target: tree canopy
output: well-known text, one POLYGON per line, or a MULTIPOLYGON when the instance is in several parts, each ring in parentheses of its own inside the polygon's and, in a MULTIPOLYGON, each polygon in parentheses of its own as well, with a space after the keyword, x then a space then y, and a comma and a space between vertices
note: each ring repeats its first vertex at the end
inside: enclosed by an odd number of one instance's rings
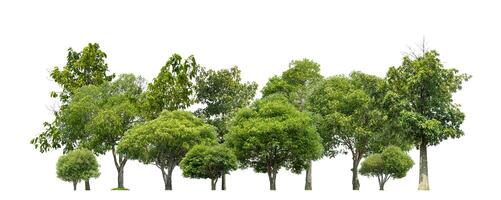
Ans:
POLYGON ((222 145, 211 146, 201 145, 197 145, 191 149, 181 161, 180 166, 183 172, 183 176, 192 178, 211 179, 211 189, 214 190, 218 179, 219 178, 233 170, 237 170, 237 159, 233 152, 228 148, 222 145))
POLYGON ((275 182, 277 174, 280 168, 284 167, 295 173, 299 173, 307 167, 310 161, 319 158, 322 154, 322 148, 320 136, 316 132, 313 122, 309 115, 299 111, 282 95, 277 94, 269 96, 257 101, 249 108, 241 109, 236 115, 232 121, 230 127, 230 131, 225 137, 225 144, 229 146, 235 153, 242 167, 252 167, 256 172, 263 173, 267 173, 270 181, 270 190, 276 190, 275 182))
POLYGON ((118 148, 118 152, 124 154, 130 158, 137 160, 145 164, 153 164, 159 168, 162 172, 162 176, 164 180, 166 190, 172 190, 172 178, 171 180, 172 171, 179 163, 188 151, 194 146, 200 144, 216 144, 216 134, 213 127, 204 123, 203 121, 195 116, 191 113, 186 111, 166 111, 160 114, 158 118, 140 124, 127 131, 125 135, 120 142, 118 148), (167 174, 165 171, 167 168, 167 174))
POLYGON ((194 103, 194 91, 195 79, 199 73, 200 67, 197 63, 194 56, 190 56, 184 60, 179 54, 173 54, 162 68, 156 78, 150 83, 148 85, 144 100, 144 106, 145 114, 148 119, 154 119, 164 110, 174 111, 175 110, 187 108, 194 103))
POLYGON ((387 181, 391 178, 401 178, 405 177, 407 173, 413 165, 414 163, 409 155, 408 155, 398 147, 394 146, 389 146, 380 153, 373 154, 369 156, 362 162, 360 170, 360 174, 367 176, 373 176, 378 178, 378 182, 380 187, 380 190, 384 190, 384 186, 387 181))
POLYGON ((56 167, 56 171, 57 177, 64 181, 71 182, 73 183, 74 190, 76 190, 77 183, 83 180, 87 180, 91 178, 97 178, 100 174, 99 169, 99 165, 94 154, 90 150, 84 149, 78 149, 71 151, 64 155, 60 156, 57 162, 56 167))

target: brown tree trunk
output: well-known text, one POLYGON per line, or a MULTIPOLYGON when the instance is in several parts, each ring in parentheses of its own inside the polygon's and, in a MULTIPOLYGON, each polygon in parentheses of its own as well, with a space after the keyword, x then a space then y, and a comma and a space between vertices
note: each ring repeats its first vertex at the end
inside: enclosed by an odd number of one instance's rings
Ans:
POLYGON ((353 165, 351 171, 352 169, 352 189, 355 190, 359 190, 360 186, 359 180, 358 177, 358 167, 360 159, 356 158, 354 158, 353 161, 353 165))
POLYGON ((85 180, 85 190, 88 190, 86 191, 90 190, 90 182, 87 178, 87 180, 85 180))
POLYGON ((223 174, 221 178, 221 190, 226 190, 226 174, 223 174))
POLYGON ((77 188, 77 181, 73 181, 73 188, 75 192, 77 188))
POLYGON ((427 145, 426 138, 424 137, 422 137, 421 143, 419 146, 420 154, 420 158, 419 177, 419 185, 418 190, 429 190, 428 170, 427 155, 427 145))
POLYGON ((305 185, 305 190, 312 190, 312 160, 311 162, 310 160, 309 165, 306 170, 305 185))
POLYGON ((211 179, 211 190, 215 191, 216 189, 217 182, 217 178, 213 179, 211 179))

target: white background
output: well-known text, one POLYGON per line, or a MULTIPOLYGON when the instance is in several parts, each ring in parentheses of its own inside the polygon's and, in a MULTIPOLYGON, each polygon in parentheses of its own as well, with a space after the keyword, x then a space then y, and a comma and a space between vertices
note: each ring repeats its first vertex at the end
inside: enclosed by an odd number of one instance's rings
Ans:
MULTIPOLYGON (((0 198, 15 195, 26 197, 78 198, 117 197, 128 199, 148 197, 157 199, 187 196, 191 198, 255 199, 260 198, 357 198, 421 198, 496 197, 500 179, 499 143, 500 83, 499 78, 501 34, 501 6, 492 1, 337 1, 251 1, 247 2, 225 1, 195 1, 181 1, 132 3, 128 1, 0 1, 0 198), (42 122, 52 120, 50 109, 55 103, 48 92, 58 88, 49 77, 49 70, 55 66, 64 66, 68 46, 80 51, 88 42, 97 42, 107 54, 110 72, 118 73, 135 73, 151 80, 172 53, 178 52, 185 57, 193 53, 200 64, 213 70, 238 65, 245 81, 257 81, 261 89, 269 77, 286 70, 291 59, 309 58, 321 64, 322 74, 328 76, 358 70, 382 76, 390 66, 399 66, 403 55, 422 41, 424 36, 430 48, 437 49, 445 66, 454 67, 474 77, 454 96, 467 116, 463 125, 465 136, 459 139, 450 140, 429 149, 430 192, 418 192, 418 152, 414 150, 410 152, 417 165, 402 180, 389 180, 385 192, 378 192, 377 180, 361 177, 361 192, 351 192, 350 155, 315 162, 313 168, 313 192, 304 192, 304 174, 297 175, 284 171, 279 172, 276 192, 269 192, 267 176, 248 170, 239 170, 228 176, 228 192, 210 192, 209 180, 188 179, 181 177, 179 168, 174 169, 173 192, 165 192, 160 172, 156 167, 144 165, 134 161, 127 163, 125 170, 125 186, 132 190, 128 192, 113 192, 108 190, 116 186, 116 172, 109 154, 99 157, 102 175, 91 182, 92 192, 72 192, 72 185, 57 179, 55 173, 55 163, 61 151, 40 154, 28 141, 42 131, 42 122)), ((83 191, 83 183, 77 188, 83 191)))

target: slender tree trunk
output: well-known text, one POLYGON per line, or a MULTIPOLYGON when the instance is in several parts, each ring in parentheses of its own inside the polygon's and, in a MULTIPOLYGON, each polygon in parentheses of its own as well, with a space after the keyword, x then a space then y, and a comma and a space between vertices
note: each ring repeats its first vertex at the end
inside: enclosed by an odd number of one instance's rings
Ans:
POLYGON ((380 191, 384 191, 384 183, 380 183, 379 185, 379 189, 380 191))
POLYGON ((77 188, 77 181, 73 181, 73 188, 75 192, 77 188))
POLYGON ((211 179, 211 190, 214 190, 212 191, 216 190, 217 182, 217 178, 213 178, 215 179, 211 179))
POLYGON ((117 168, 118 172, 118 176, 117 180, 118 184, 118 188, 125 188, 124 185, 124 169, 122 165, 121 168, 120 166, 118 170, 117 168))
POLYGON ((221 190, 226 190, 226 174, 223 174, 221 178, 221 190))
POLYGON ((276 170, 269 170, 272 168, 269 168, 268 173, 269 180, 270 186, 270 190, 275 191, 276 189, 276 178, 277 172, 274 171, 276 170))
POLYGON ((429 190, 428 170, 427 155, 427 145, 426 138, 422 137, 422 139, 421 143, 419 147, 420 153, 420 159, 419 178, 419 185, 418 190, 429 190))
POLYGON ((359 180, 358 177, 358 167, 360 159, 356 158, 353 158, 353 165, 351 171, 352 169, 352 189, 355 190, 359 190, 360 186, 359 180))
POLYGON ((87 180, 85 180, 85 190, 88 190, 86 191, 91 190, 90 187, 90 182, 87 178, 87 180))
POLYGON ((169 166, 167 170, 167 174, 164 169, 164 168, 161 169, 163 177, 164 182, 165 190, 172 190, 172 172, 175 166, 169 166))
POLYGON ((117 160, 117 156, 114 145, 112 148, 112 153, 114 161, 115 166, 117 171, 117 188, 125 188, 124 185, 124 167, 128 160, 128 157, 120 154, 119 153, 118 158, 117 160))
POLYGON ((312 160, 311 162, 310 160, 309 165, 306 170, 305 185, 305 190, 312 190, 312 160))

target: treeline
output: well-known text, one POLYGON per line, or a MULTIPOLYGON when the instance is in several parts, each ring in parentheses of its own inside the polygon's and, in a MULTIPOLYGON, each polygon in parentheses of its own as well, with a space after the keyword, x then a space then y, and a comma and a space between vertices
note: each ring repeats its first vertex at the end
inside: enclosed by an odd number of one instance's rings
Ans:
POLYGON ((323 157, 335 158, 339 154, 350 154, 352 158, 352 190, 360 189, 358 174, 376 177, 382 191, 387 180, 404 177, 414 163, 406 152, 415 147, 420 150, 419 167, 419 190, 429 190, 428 176, 427 148, 449 138, 458 138, 464 134, 460 127, 465 117, 451 97, 471 76, 443 66, 436 51, 431 50, 405 56, 400 66, 390 68, 384 78, 356 71, 347 75, 321 76, 319 64, 309 59, 295 60, 290 63, 289 68, 280 75, 272 76, 262 90, 262 98, 254 99, 258 85, 254 82, 242 82, 239 67, 217 70, 208 69, 199 65, 193 55, 183 59, 178 53, 171 56, 153 81, 148 83, 139 75, 109 73, 105 54, 97 44, 90 44, 78 52, 69 48, 66 65, 55 68, 49 73, 53 80, 60 85, 61 90, 49 93, 60 102, 60 106, 54 113, 54 121, 44 123, 44 131, 30 141, 41 153, 60 148, 64 153, 57 162, 57 176, 64 181, 72 182, 75 190, 78 182, 84 181, 86 190, 90 190, 89 179, 99 177, 100 171, 95 157, 110 152, 117 171, 117 190, 126 190, 124 183, 124 169, 128 160, 136 160, 142 163, 156 165, 161 172, 165 190, 172 190, 172 170, 179 165, 184 177, 210 179, 212 191, 216 189, 216 184, 220 179, 222 191, 226 189, 225 175, 238 168, 252 168, 258 173, 267 173, 271 190, 275 190, 278 171, 283 168, 298 174, 305 170, 305 190, 312 190, 312 162, 323 157), (187 110, 194 104, 202 104, 201 108, 192 113, 187 110))

